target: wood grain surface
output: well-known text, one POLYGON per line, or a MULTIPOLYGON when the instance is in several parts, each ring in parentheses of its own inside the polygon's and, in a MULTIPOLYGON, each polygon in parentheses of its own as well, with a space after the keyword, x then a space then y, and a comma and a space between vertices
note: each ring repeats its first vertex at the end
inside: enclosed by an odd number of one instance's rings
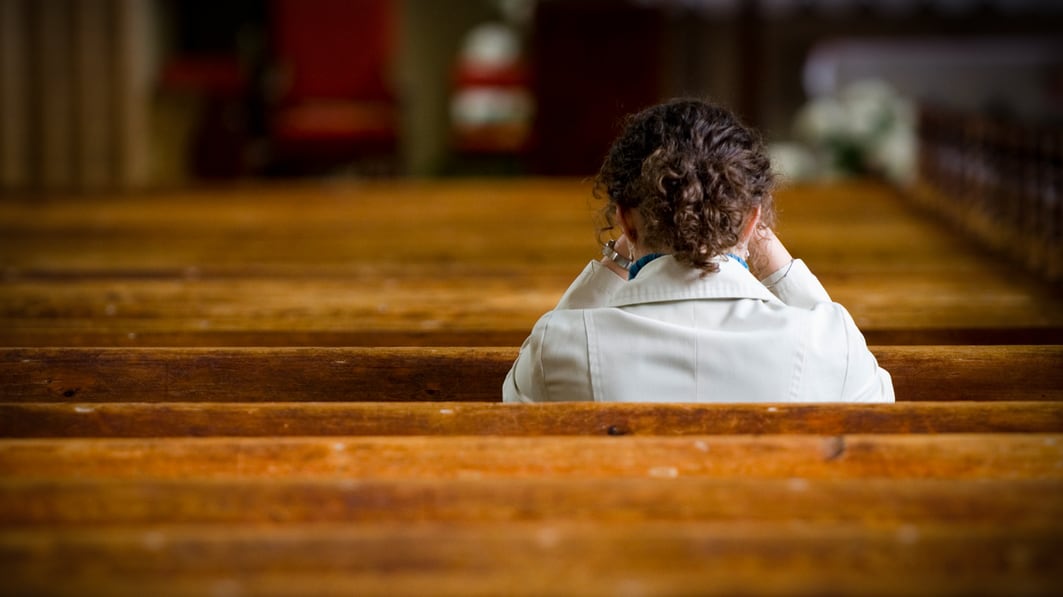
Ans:
POLYGON ((1063 564, 1059 524, 1044 527, 926 524, 873 528, 860 524, 693 523, 686 521, 638 523, 539 522, 479 525, 431 522, 290 526, 280 528, 175 526, 0 533, 0 568, 8 588, 27 593, 45 591, 51 594, 173 595, 213 593, 238 594, 541 595, 558 591, 579 595, 656 594, 780 594, 793 595, 972 594, 1049 595, 1061 588, 1058 571, 1063 564))
POLYGON ((693 404, 498 405, 501 381, 531 327, 598 251, 590 187, 586 181, 517 179, 285 184, 126 194, 3 198, 0 213, 0 594, 93 595, 690 595, 1059 595, 1063 589, 1063 292, 987 255, 880 184, 860 182, 791 187, 778 192, 779 235, 852 314, 882 366, 892 373, 899 403, 889 405, 693 404))
MULTIPOLYGON (((551 308, 588 259, 597 258, 594 217, 597 208, 586 182, 559 180, 460 180, 230 188, 106 196, 50 197, 48 201, 11 200, 0 203, 0 346, 168 346, 519 345, 540 315, 551 308)), ((910 208, 892 189, 871 183, 790 187, 779 192, 780 236, 820 277, 835 300, 845 305, 872 344, 1009 344, 1062 343, 1063 306, 1058 287, 1047 286, 986 255, 944 227, 910 208)))
POLYGON ((426 480, 239 478, 155 480, 122 480, 91 478, 0 479, 0 523, 6 530, 111 525, 208 524, 258 524, 280 526, 295 524, 440 521, 446 522, 587 521, 630 523, 661 521, 739 521, 787 523, 855 522, 879 528, 897 524, 991 524, 1058 525, 1063 517, 1063 480, 821 479, 752 479, 739 476, 731 478, 619 479, 458 479, 426 480))
POLYGON ((1063 434, 1012 434, 850 435, 838 436, 794 435, 747 436, 623 437, 330 437, 87 439, 0 439, 0 476, 30 479, 61 477, 131 479, 236 478, 316 478, 327 477, 396 479, 617 478, 739 477, 748 478, 862 478, 1063 479, 1063 434))
POLYGON ((227 436, 231 437, 479 435, 490 436, 626 435, 657 436, 750 434, 939 433, 1063 433, 1063 402, 921 402, 886 404, 668 404, 564 403, 531 405, 474 403, 110 403, 86 404, 62 403, 0 403, 0 437, 172 437, 227 436))
MULTIPOLYGON (((339 348, 253 348, 34 348, 0 349, 0 402, 112 402, 409 401, 500 401, 502 382, 518 352, 516 348, 481 347, 339 348)), ((891 373, 897 401, 1055 401, 1063 399, 1063 345, 1032 346, 871 346, 881 366, 891 373)))

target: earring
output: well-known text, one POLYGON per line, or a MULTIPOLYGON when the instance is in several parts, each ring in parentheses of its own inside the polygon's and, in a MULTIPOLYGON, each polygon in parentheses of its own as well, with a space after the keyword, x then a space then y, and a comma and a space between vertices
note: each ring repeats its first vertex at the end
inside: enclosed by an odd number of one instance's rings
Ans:
POLYGON ((634 255, 634 244, 629 241, 629 259, 633 264, 635 260, 634 255))

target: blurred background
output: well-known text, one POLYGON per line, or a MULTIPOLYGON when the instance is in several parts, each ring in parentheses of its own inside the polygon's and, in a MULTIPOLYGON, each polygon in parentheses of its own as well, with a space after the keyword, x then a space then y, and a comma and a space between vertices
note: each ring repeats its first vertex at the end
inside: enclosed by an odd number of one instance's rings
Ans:
POLYGON ((1063 102, 1063 2, 1049 0, 245 0, 0 0, 0 188, 6 190, 84 191, 182 187, 207 182, 303 177, 588 176, 595 171, 624 114, 674 96, 710 97, 732 108, 770 140, 776 165, 791 179, 805 179, 874 173, 904 183, 911 180, 917 159, 920 114, 931 107, 1022 123, 1027 127, 1060 127, 1063 102))

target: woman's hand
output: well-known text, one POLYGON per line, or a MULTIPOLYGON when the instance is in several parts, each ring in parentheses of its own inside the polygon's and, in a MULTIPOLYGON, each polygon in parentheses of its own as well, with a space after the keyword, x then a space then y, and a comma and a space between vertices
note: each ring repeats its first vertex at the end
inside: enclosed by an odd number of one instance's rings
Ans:
POLYGON ((778 238, 770 227, 764 226, 756 228, 749 242, 749 257, 748 262, 751 272, 758 279, 763 279, 794 261, 793 257, 778 238))
MULTIPOLYGON (((601 263, 626 281, 629 276, 628 270, 622 267, 607 256, 601 259, 601 263)), ((631 252, 631 248, 626 235, 622 235, 614 242, 614 250, 623 257, 628 258, 631 252)))

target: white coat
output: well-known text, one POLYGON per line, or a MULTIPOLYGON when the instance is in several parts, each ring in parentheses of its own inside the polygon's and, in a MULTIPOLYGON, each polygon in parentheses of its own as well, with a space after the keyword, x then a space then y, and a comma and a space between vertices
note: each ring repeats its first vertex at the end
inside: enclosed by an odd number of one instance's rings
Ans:
POLYGON ((832 302, 824 288, 800 259, 760 282, 735 260, 721 260, 719 272, 704 275, 667 255, 647 263, 633 280, 625 281, 596 260, 591 262, 570 286, 555 309, 539 318, 502 385, 504 402, 591 401, 618 402, 893 402, 894 394, 890 375, 878 366, 850 315, 841 305, 832 302))

